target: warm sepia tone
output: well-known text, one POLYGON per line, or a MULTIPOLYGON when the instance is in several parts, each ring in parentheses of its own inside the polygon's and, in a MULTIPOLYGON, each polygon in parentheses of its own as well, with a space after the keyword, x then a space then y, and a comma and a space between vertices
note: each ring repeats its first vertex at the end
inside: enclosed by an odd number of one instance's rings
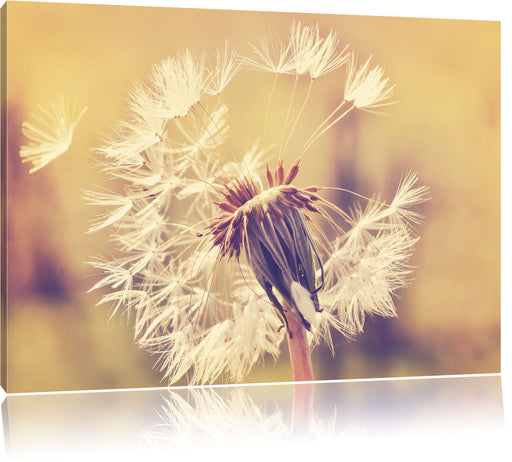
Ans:
MULTIPOLYGON (((334 360, 327 348, 319 347, 312 352, 316 379, 495 372, 499 370, 500 285, 499 280, 499 129, 499 23, 466 21, 328 16, 75 5, 8 4, 8 250, 8 388, 11 392, 162 385, 161 375, 151 368, 155 359, 134 345, 131 319, 111 318, 107 306, 95 307, 100 295, 86 292, 96 280, 92 269, 84 265, 93 255, 109 252, 108 233, 85 234, 95 211, 84 205, 83 190, 104 181, 90 157, 72 150, 31 176, 19 157, 19 147, 25 143, 20 127, 35 107, 65 94, 88 108, 76 130, 74 144, 84 152, 103 143, 101 133, 108 134, 116 119, 121 118, 133 81, 145 79, 154 64, 184 48, 214 50, 226 40, 241 47, 259 36, 276 32, 284 36, 293 20, 318 23, 324 32, 334 29, 344 42, 353 45, 363 59, 370 55, 385 68, 394 85, 398 104, 385 108, 390 117, 357 112, 321 139, 302 163, 301 184, 335 184, 369 196, 378 191, 387 199, 392 197, 403 171, 415 170, 423 183, 430 186, 432 199, 420 208, 425 218, 413 259, 414 281, 399 294, 397 319, 367 320, 364 333, 353 342, 335 336, 336 354, 334 360)), ((276 366, 271 359, 251 373, 246 381, 280 381, 292 379, 284 354, 276 366)), ((329 74, 315 90, 317 106, 324 113, 333 109, 337 81, 329 74)), ((241 104, 257 97, 243 73, 236 78, 231 95, 241 104)), ((253 112, 241 110, 235 124, 246 129, 254 125, 253 112)), ((351 198, 333 194, 329 199, 347 207, 351 198)), ((322 117, 312 112, 310 121, 322 117)))

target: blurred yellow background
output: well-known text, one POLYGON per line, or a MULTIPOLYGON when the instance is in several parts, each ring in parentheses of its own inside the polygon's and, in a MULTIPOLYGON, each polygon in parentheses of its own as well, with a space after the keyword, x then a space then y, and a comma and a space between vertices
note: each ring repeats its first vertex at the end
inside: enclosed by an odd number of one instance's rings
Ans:
MULTIPOLYGON (((89 108, 77 131, 74 144, 84 152, 101 145, 102 138, 123 114, 127 94, 134 80, 144 80, 154 64, 186 47, 209 51, 223 45, 225 38, 243 49, 258 37, 276 32, 284 39, 293 20, 319 24, 324 34, 332 29, 364 59, 371 54, 390 76, 399 103, 388 108, 389 117, 357 112, 325 136, 305 158, 299 183, 337 185, 368 195, 379 192, 390 199, 404 170, 417 170, 422 184, 430 185, 432 199, 420 210, 426 216, 413 262, 416 267, 411 285, 400 293, 398 319, 369 319, 364 334, 351 344, 336 336, 336 357, 321 346, 312 351, 316 378, 325 379, 499 372, 500 362, 500 23, 494 22, 198 10, 181 9, 8 2, 8 159, 8 392, 21 392, 151 386, 166 385, 152 367, 155 359, 135 346, 130 320, 119 316, 110 319, 108 307, 95 307, 100 294, 87 292, 95 280, 84 261, 109 249, 108 233, 84 234, 96 211, 84 204, 81 191, 97 187, 104 179, 87 156, 71 151, 32 176, 19 158, 19 147, 26 142, 21 133, 21 124, 38 104, 45 104, 62 94, 89 108)), ((301 124, 328 114, 342 91, 339 75, 328 75, 315 89, 319 112, 308 114, 301 124)), ((271 359, 247 378, 247 382, 292 380, 285 350, 276 366, 271 359)), ((241 105, 238 127, 251 126, 251 111, 243 111, 247 100, 255 96, 250 78, 240 74, 230 96, 241 105)), ((345 206, 348 198, 331 196, 345 206)))

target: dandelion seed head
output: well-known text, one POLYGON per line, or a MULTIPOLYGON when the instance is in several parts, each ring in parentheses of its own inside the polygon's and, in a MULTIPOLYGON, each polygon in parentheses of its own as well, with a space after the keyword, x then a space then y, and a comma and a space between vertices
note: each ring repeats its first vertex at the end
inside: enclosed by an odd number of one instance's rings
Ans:
MULTIPOLYGON (((413 226, 421 220, 415 208, 427 198, 427 188, 418 186, 415 173, 404 175, 393 200, 364 199, 348 213, 322 197, 322 187, 299 187, 300 163, 305 148, 292 164, 278 155, 262 136, 244 146, 231 121, 229 98, 218 97, 243 67, 253 70, 284 74, 309 75, 312 79, 337 70, 349 59, 334 31, 323 37, 318 27, 296 23, 291 27, 289 41, 262 39, 253 46, 251 57, 241 59, 238 50, 226 44, 209 59, 205 53, 182 52, 155 66, 147 82, 136 84, 128 98, 128 116, 118 124, 114 134, 95 152, 103 156, 102 165, 107 176, 123 185, 121 192, 104 190, 84 193, 88 202, 107 211, 97 214, 89 230, 111 229, 112 254, 90 262, 102 275, 93 288, 111 291, 100 300, 133 315, 137 343, 157 356, 159 368, 171 384, 186 377, 189 384, 202 384, 224 379, 239 381, 266 356, 279 357, 281 341, 291 334, 287 316, 293 316, 305 327, 310 343, 325 342, 333 351, 332 331, 338 331, 350 338, 363 331, 366 315, 395 316, 394 295, 408 283, 408 261, 417 241, 413 226)), ((359 109, 372 110, 388 103, 393 91, 379 66, 371 69, 369 60, 358 70, 353 57, 346 76, 345 99, 359 109)), ((305 147, 343 118, 347 108, 344 102, 308 138, 305 147)), ((292 99, 289 108, 301 107, 294 123, 291 108, 289 124, 284 124, 283 138, 292 137, 296 122, 314 99, 309 92, 302 106, 292 99)))
POLYGON ((20 156, 23 162, 32 162, 32 167, 28 173, 34 173, 67 151, 71 145, 74 133, 77 125, 87 109, 86 107, 79 110, 76 105, 65 100, 61 95, 57 100, 50 103, 48 107, 39 106, 31 115, 32 120, 29 122, 24 122, 22 126, 23 133, 30 142, 26 145, 22 146, 20 150, 20 156))
POLYGON ((219 95, 231 81, 234 77, 242 68, 242 61, 236 49, 230 49, 228 42, 226 41, 223 49, 217 50, 215 57, 215 65, 212 70, 208 80, 208 84, 205 90, 206 94, 213 95, 219 95))
POLYGON ((246 65, 253 69, 276 74, 289 74, 304 75, 308 74, 313 80, 337 69, 347 62, 349 56, 347 52, 347 46, 339 51, 339 40, 335 32, 331 31, 325 38, 320 35, 319 25, 304 25, 300 22, 294 22, 290 29, 290 34, 288 42, 282 42, 279 38, 260 39, 257 44, 252 44, 253 56, 245 58, 246 65))
POLYGON ((348 59, 347 46, 341 51, 338 50, 339 40, 332 30, 325 38, 321 37, 318 24, 314 26, 305 26, 298 22, 292 25, 291 30, 291 46, 296 73, 300 75, 308 72, 311 78, 315 79, 332 71, 342 66, 348 59))
POLYGON ((418 181, 418 178, 416 174, 412 172, 408 172, 401 180, 397 190, 397 192, 391 204, 391 208, 398 219, 406 223, 419 224, 421 221, 421 215, 412 209, 413 208, 429 199, 429 188, 424 186, 416 187, 415 186, 418 181))
POLYGON ((290 43, 286 44, 279 39, 275 37, 271 39, 265 38, 260 38, 256 44, 251 44, 252 52, 252 56, 245 57, 243 61, 246 67, 260 71, 278 74, 287 74, 292 72, 294 68, 293 58, 290 52, 290 43))
POLYGON ((370 111, 383 106, 389 105, 395 103, 389 99, 393 96, 394 86, 389 86, 389 78, 384 78, 384 69, 379 66, 370 69, 371 56, 363 65, 357 68, 357 58, 354 53, 348 67, 345 88, 345 100, 352 102, 359 109, 370 111))
POLYGON ((210 75, 206 65, 206 54, 196 55, 188 49, 174 57, 165 59, 153 69, 149 85, 139 88, 137 95, 137 105, 143 109, 143 115, 150 113, 155 117, 166 119, 178 118, 187 116, 191 108, 200 101, 206 91, 210 75))

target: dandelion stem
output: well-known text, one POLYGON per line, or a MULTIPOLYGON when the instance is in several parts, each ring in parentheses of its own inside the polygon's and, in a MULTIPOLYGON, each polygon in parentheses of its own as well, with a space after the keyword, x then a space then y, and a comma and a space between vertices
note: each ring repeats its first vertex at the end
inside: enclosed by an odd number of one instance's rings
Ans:
POLYGON ((292 91, 285 120, 284 122, 281 140, 279 152, 279 158, 282 159, 284 154, 283 151, 283 147, 284 139, 286 131, 286 128, 288 124, 295 95, 299 76, 300 75, 296 74, 292 91))
POLYGON ((322 135, 349 113, 355 108, 354 104, 350 102, 350 106, 339 115, 337 116, 335 120, 329 123, 331 119, 342 107, 342 106, 348 102, 344 100, 331 114, 330 116, 326 118, 324 122, 315 130, 306 143, 300 154, 299 158, 301 158, 304 154, 318 138, 322 135), (325 124, 327 126, 324 128, 325 124))
POLYGON ((288 341, 288 346, 293 377, 294 381, 314 381, 309 344, 307 340, 306 330, 299 318, 295 315, 290 307, 285 303, 284 307, 289 330, 288 341))
POLYGON ((298 113, 294 123, 291 129, 287 139, 286 144, 284 148, 284 153, 286 153, 290 140, 297 124, 305 108, 310 96, 312 87, 313 85, 314 79, 311 79, 310 82, 307 93, 306 97, 298 113))
POLYGON ((268 124, 268 120, 270 108, 273 96, 275 91, 277 80, 279 74, 275 74, 273 81, 272 87, 266 108, 264 122, 264 131, 263 138, 264 144, 266 144, 267 136, 268 124))

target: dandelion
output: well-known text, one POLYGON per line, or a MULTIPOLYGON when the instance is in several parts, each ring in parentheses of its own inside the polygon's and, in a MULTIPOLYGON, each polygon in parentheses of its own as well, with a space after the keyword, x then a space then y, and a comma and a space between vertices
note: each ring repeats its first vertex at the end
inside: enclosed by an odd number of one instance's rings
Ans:
MULTIPOLYGON (((220 380, 241 381, 254 366, 268 356, 278 359, 283 341, 287 341, 295 380, 312 380, 313 374, 309 347, 324 341, 333 351, 332 330, 351 338, 362 331, 366 315, 395 316, 394 294, 405 285, 411 269, 407 262, 417 241, 415 227, 421 218, 413 208, 427 199, 427 188, 418 185, 415 173, 405 174, 392 201, 360 198, 363 203, 348 213, 323 197, 329 186, 298 187, 302 158, 318 138, 356 109, 368 110, 387 103, 391 91, 380 67, 368 71, 369 61, 356 73, 353 60, 349 67, 343 100, 304 141, 291 163, 283 157, 292 138, 301 139, 303 134, 294 132, 298 119, 314 101, 311 97, 311 84, 329 72, 336 72, 347 60, 346 48, 340 49, 334 31, 322 38, 318 26, 306 26, 293 24, 288 42, 261 40, 252 47, 252 56, 245 59, 226 45, 210 59, 204 54, 194 54, 188 50, 166 59, 154 68, 146 83, 138 83, 129 95, 129 118, 120 122, 113 136, 97 151, 106 176, 125 187, 120 191, 86 192, 88 203, 108 209, 94 220, 90 230, 111 229, 112 251, 90 262, 103 276, 92 289, 107 291, 100 301, 132 315, 137 343, 157 355, 159 368, 171 384, 185 378, 191 384, 211 383, 220 380), (222 95, 242 66, 249 70, 295 74, 295 82, 304 75, 310 76, 310 88, 301 105, 294 104, 296 87, 293 83, 279 149, 258 137, 245 146, 230 119, 231 106, 222 95)), ((266 107, 269 114, 275 81, 266 107)))
POLYGON ((341 66, 347 61, 349 56, 346 52, 348 45, 340 51, 338 48, 339 40, 332 30, 325 38, 321 37, 318 24, 311 26, 304 26, 299 22, 293 24, 291 28, 290 39, 294 65, 297 74, 303 74, 309 72, 311 78, 314 79, 333 71, 341 66))
POLYGON ((392 104, 388 99, 392 97, 394 86, 388 86, 389 78, 383 78, 384 72, 383 67, 377 66, 370 70, 370 65, 371 57, 359 68, 356 67, 356 56, 352 55, 351 61, 347 71, 347 76, 345 86, 345 100, 353 102, 354 106, 359 109, 370 111, 376 108, 392 104))
POLYGON ((23 134, 27 137, 29 141, 28 145, 22 146, 20 150, 20 156, 23 162, 32 162, 32 167, 28 173, 34 173, 67 151, 71 145, 76 126, 87 109, 86 107, 80 110, 73 104, 66 101, 61 95, 57 100, 50 103, 49 107, 39 106, 35 112, 31 115, 32 121, 23 123, 22 128, 23 134))
POLYGON ((144 115, 148 114, 165 119, 177 118, 186 116, 193 105, 200 101, 206 89, 206 83, 210 76, 206 69, 206 54, 195 55, 191 50, 187 50, 173 59, 167 58, 162 61, 160 65, 154 67, 151 78, 150 83, 140 95, 144 103, 141 112, 144 115))
POLYGON ((278 75, 291 73, 294 68, 293 57, 291 53, 291 44, 282 42, 279 38, 274 37, 273 39, 264 38, 260 38, 256 44, 250 44, 253 51, 252 56, 245 57, 243 64, 249 68, 278 75))
POLYGON ((346 52, 348 45, 339 51, 339 40, 333 30, 325 37, 321 37, 318 24, 312 26, 304 25, 300 22, 294 22, 290 29, 289 42, 283 43, 279 38, 260 38, 257 44, 252 44, 253 56, 245 58, 246 65, 260 71, 278 74, 293 74, 300 75, 309 74, 312 80, 340 68, 347 61, 349 56, 346 52))
POLYGON ((242 62, 236 49, 230 49, 228 42, 226 41, 223 49, 217 50, 215 58, 216 58, 216 64, 210 77, 210 85, 207 90, 207 93, 214 95, 219 95, 241 69, 242 67, 242 62))

